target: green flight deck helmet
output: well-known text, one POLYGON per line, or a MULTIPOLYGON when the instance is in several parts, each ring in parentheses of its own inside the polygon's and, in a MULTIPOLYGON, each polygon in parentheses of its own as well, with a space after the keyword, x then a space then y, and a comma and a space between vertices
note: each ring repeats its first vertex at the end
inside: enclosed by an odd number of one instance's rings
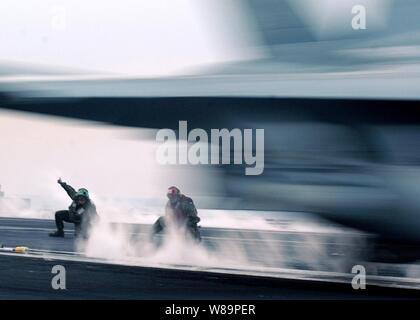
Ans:
POLYGON ((77 192, 75 196, 75 198, 84 197, 84 198, 89 199, 89 194, 88 190, 84 188, 80 188, 77 192))

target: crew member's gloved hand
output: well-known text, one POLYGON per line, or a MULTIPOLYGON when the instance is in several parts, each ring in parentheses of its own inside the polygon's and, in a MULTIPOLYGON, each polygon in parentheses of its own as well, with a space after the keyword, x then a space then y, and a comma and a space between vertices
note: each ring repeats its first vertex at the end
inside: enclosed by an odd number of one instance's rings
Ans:
POLYGON ((60 177, 57 181, 57 183, 61 185, 62 183, 63 185, 63 182, 60 177))
POLYGON ((199 223, 201 220, 198 216, 191 216, 193 217, 189 217, 189 222, 195 224, 199 223))
POLYGON ((187 222, 187 226, 190 227, 196 227, 198 223, 199 221, 200 223, 200 218, 198 217, 189 217, 188 221, 187 222))

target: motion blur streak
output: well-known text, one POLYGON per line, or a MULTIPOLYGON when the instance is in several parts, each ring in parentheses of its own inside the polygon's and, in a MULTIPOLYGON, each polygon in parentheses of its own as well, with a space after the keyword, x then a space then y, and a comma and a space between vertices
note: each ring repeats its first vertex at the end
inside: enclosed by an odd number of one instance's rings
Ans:
POLYGON ((369 32, 377 32, 386 29, 391 14, 390 9, 393 0, 343 0, 339 1, 331 0, 287 0, 290 6, 305 23, 311 32, 319 39, 323 39, 336 38, 350 35, 354 30, 350 27, 349 20, 349 13, 354 6, 363 6, 368 13, 368 28, 369 32))
MULTIPOLYGON (((66 18, 66 25, 55 25, 55 11, 52 27, 48 16, 50 2, 43 4, 45 10, 30 10, 34 0, 28 5, 14 1, 2 1, 0 10, 4 23, 0 35, 6 39, 0 57, 0 107, 18 112, 0 114, 1 158, 2 185, 5 191, 20 197, 49 198, 39 206, 42 216, 65 203, 55 188, 54 181, 59 176, 90 189, 105 219, 95 228, 92 240, 83 245, 88 255, 119 260, 131 255, 142 256, 147 248, 140 239, 131 239, 131 227, 113 228, 109 221, 150 222, 161 214, 165 187, 176 184, 197 203, 204 227, 227 228, 236 238, 236 242, 209 244, 215 251, 199 249, 191 263, 212 264, 231 257, 241 265, 252 265, 254 253, 270 257, 262 265, 283 265, 295 257, 292 249, 280 249, 267 232, 273 228, 287 241, 294 241, 295 231, 303 242, 303 253, 290 265, 297 268, 336 269, 335 257, 350 256, 343 265, 361 261, 414 262, 420 259, 420 144, 420 39, 419 0, 308 1, 278 0, 206 1, 204 6, 195 1, 115 2, 100 4, 101 12, 95 12, 98 2, 60 1, 59 18, 66 18), (180 120, 203 130, 226 128, 260 128, 265 130, 265 171, 260 177, 245 177, 241 166, 158 166, 154 161, 154 133, 161 128, 176 129, 180 120), (366 30, 354 30, 351 25, 354 4, 365 6, 368 13, 366 30), (321 236, 353 234, 336 247, 335 241, 315 241, 312 237, 319 229, 328 230, 321 236), (259 230, 245 248, 241 232, 251 228, 259 230), (322 261, 303 263, 302 258, 318 251, 322 261), (13 12, 21 13, 20 18, 12 22, 13 12), (285 230, 284 225, 295 226, 296 230, 285 230), (97 19, 92 26, 91 17, 95 15, 97 19)), ((174 261, 173 248, 164 245, 152 259, 174 261)), ((173 239, 169 243, 184 257, 182 242, 173 239)))

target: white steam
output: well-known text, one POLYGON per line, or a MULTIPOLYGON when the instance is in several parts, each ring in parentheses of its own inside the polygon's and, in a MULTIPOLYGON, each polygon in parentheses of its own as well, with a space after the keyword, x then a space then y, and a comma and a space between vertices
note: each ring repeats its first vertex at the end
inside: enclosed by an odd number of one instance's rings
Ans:
MULTIPOLYGON (((164 236, 158 236, 162 241, 160 247, 151 241, 150 224, 147 226, 130 223, 114 223, 106 217, 102 217, 94 226, 88 239, 77 244, 77 250, 84 253, 89 258, 103 259, 112 263, 125 264, 207 268, 243 269, 254 270, 261 268, 293 268, 315 270, 342 271, 348 271, 348 260, 356 258, 349 248, 362 246, 361 238, 356 236, 350 237, 346 240, 339 240, 343 232, 336 229, 333 234, 306 230, 302 232, 293 231, 293 223, 287 226, 271 224, 261 216, 255 214, 252 218, 253 226, 241 225, 245 228, 229 228, 233 226, 240 227, 244 217, 237 213, 224 211, 220 212, 211 211, 201 215, 204 227, 211 212, 212 220, 219 220, 219 228, 201 228, 203 239, 202 243, 198 244, 186 238, 182 232, 170 229, 164 236)), ((159 217, 149 213, 148 220, 159 217)), ((249 211, 246 216, 252 216, 249 211)))
POLYGON ((150 264, 180 266, 213 267, 239 268, 248 265, 249 262, 243 249, 232 243, 210 249, 206 245, 196 243, 189 239, 180 230, 169 229, 164 236, 160 236, 162 241, 160 247, 152 242, 149 233, 145 233, 139 238, 133 240, 133 225, 128 224, 120 225, 112 225, 107 221, 102 219, 94 225, 89 238, 85 241, 80 241, 77 245, 78 250, 83 252, 87 257, 103 259, 116 263, 136 263, 140 265, 145 263, 150 264))

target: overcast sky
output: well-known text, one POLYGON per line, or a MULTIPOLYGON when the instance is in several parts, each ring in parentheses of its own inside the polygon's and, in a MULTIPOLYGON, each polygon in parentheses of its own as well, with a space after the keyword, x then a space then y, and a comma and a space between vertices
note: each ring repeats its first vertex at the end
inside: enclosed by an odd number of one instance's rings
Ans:
POLYGON ((0 62, 31 63, 37 65, 86 71, 143 76, 168 75, 183 73, 187 70, 209 64, 254 58, 260 54, 252 50, 255 32, 249 32, 254 26, 238 0, 113 0, 109 1, 91 0, 1 0, 0 5, 0 39, 2 44, 0 52, 0 62))

